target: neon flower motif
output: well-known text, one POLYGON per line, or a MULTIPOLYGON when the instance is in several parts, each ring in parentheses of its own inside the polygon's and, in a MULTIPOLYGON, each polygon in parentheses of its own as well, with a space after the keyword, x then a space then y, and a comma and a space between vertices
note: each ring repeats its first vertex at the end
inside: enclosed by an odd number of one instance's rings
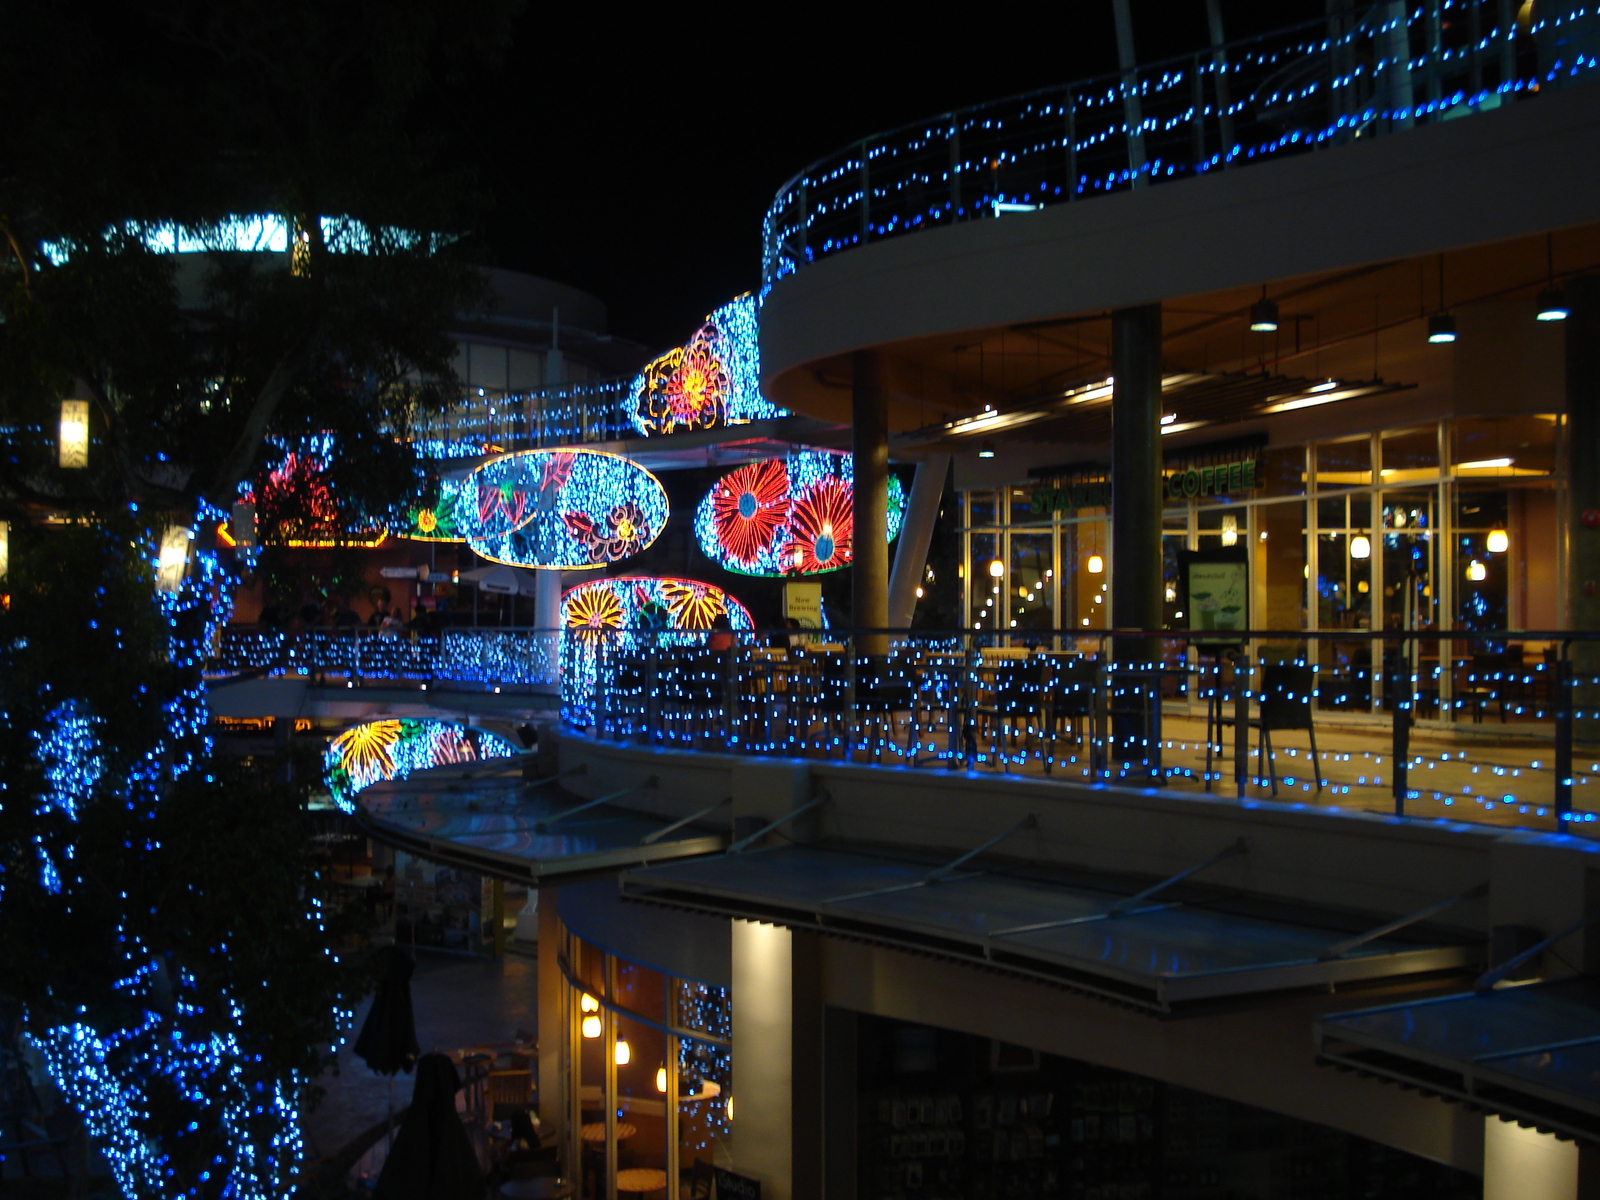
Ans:
POLYGON ((788 475, 782 460, 770 460, 739 467, 714 485, 711 494, 712 519, 717 543, 731 560, 747 570, 758 569, 763 554, 773 546, 783 527, 789 510, 788 475))
POLYGON ((661 533, 670 513, 665 489, 653 475, 626 458, 601 451, 580 449, 563 451, 525 451, 502 456, 477 467, 470 479, 483 507, 485 498, 499 504, 495 497, 524 497, 523 508, 507 499, 504 520, 468 531, 467 542, 476 553, 493 561, 520 566, 581 569, 603 565, 639 552, 661 533))
POLYGON ((784 410, 768 402, 759 392, 758 301, 746 294, 710 314, 686 345, 672 350, 649 363, 633 383, 631 404, 634 427, 644 436, 735 425, 786 414, 784 410))
POLYGON ((353 812, 355 794, 375 783, 392 779, 403 779, 415 771, 439 765, 513 756, 517 752, 508 740, 489 732, 446 721, 404 718, 384 720, 357 725, 332 741, 324 757, 324 772, 332 798, 343 811, 353 812))
POLYGON ((680 579, 661 580, 661 591, 674 628, 688 630, 710 630, 716 617, 728 613, 726 596, 721 590, 706 584, 680 579))
MULTIPOLYGON (((240 488, 239 500, 256 506, 259 535, 264 543, 299 547, 376 546, 385 540, 388 531, 368 527, 354 528, 343 512, 327 480, 334 445, 331 436, 321 435, 299 440, 295 449, 288 449, 279 464, 240 488)), ((233 539, 232 530, 228 530, 224 541, 233 539)))
POLYGON ((622 627, 625 609, 615 590, 609 587, 586 585, 569 592, 563 606, 563 625, 584 640, 595 640, 605 633, 622 627))
POLYGON ((786 574, 809 574, 837 569, 850 563, 853 526, 853 497, 851 485, 835 478, 824 478, 794 500, 791 512, 791 537, 785 556, 784 568, 786 574))
POLYGON ((465 538, 463 517, 469 520, 468 511, 471 503, 465 500, 462 486, 458 481, 442 480, 424 504, 410 508, 406 518, 394 532, 407 539, 442 542, 460 542, 465 538))
MULTIPOLYGON (((830 571, 850 566, 853 547, 853 463, 850 455, 821 451, 800 451, 787 458, 748 465, 729 473, 706 493, 696 510, 695 531, 702 550, 725 568, 738 573, 765 576, 791 576, 830 571)), ((893 541, 903 524, 905 494, 902 486, 892 474, 888 482, 886 541, 893 541)))

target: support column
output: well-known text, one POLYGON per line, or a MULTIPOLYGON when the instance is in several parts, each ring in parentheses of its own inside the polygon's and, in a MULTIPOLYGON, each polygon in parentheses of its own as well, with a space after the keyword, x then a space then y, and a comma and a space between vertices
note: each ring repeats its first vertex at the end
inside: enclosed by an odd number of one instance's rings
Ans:
POLYGON ((559 898, 554 888, 546 888, 538 912, 537 985, 538 1004, 539 1062, 538 1116, 545 1134, 555 1139, 556 1144, 569 1147, 567 1170, 576 1174, 579 1165, 570 1148, 576 1139, 572 1124, 575 1096, 570 1046, 575 1035, 571 1027, 570 1000, 567 986, 558 963, 562 940, 558 914, 559 898))
POLYGON ((541 632, 537 635, 545 655, 547 681, 560 684, 560 636, 558 632, 561 626, 561 608, 562 574, 560 570, 539 569, 536 576, 534 628, 541 632))
MULTIPOLYGON (((1113 365, 1111 621, 1114 628, 1159 629, 1162 623, 1161 472, 1160 432, 1162 307, 1157 303, 1112 313, 1112 357, 1113 365)), ((1150 676, 1118 675, 1111 698, 1113 750, 1117 763, 1159 771, 1159 690, 1150 676)), ((1158 649, 1146 639, 1115 639, 1113 657, 1124 667, 1155 660, 1158 649)))
MULTIPOLYGON (((1591 276, 1572 279, 1564 285, 1571 312, 1564 324, 1568 499, 1564 535, 1567 540, 1568 628, 1579 631, 1600 631, 1600 527, 1590 528, 1581 517, 1587 511, 1600 511, 1600 277, 1591 276)), ((1600 643, 1574 642, 1572 649, 1575 685, 1574 708, 1583 715, 1596 712, 1600 689, 1580 682, 1600 674, 1600 643)), ((1575 736, 1586 740, 1600 734, 1600 723, 1588 715, 1575 721, 1575 736)))
POLYGON ((916 590, 922 580, 948 473, 951 455, 934 454, 918 464, 895 553, 893 571, 889 585, 888 624, 892 629, 909 628, 915 611, 916 590))
MULTIPOLYGON (((857 351, 853 356, 852 434, 853 466, 852 619, 855 629, 886 629, 889 624, 888 589, 887 506, 888 451, 886 398, 882 383, 881 362, 873 351, 857 351)), ((857 643, 857 653, 872 655, 888 654, 888 636, 880 633, 863 636, 857 643)))
POLYGON ((1490 1115, 1485 1120, 1483 1200, 1577 1200, 1579 1179, 1579 1149, 1577 1145, 1490 1115))
POLYGON ((786 928, 749 921, 734 920, 731 929, 734 1115, 731 1134, 732 1171, 760 1182, 763 1200, 791 1200, 794 1192, 794 1032, 792 994, 794 981, 793 934, 786 928))

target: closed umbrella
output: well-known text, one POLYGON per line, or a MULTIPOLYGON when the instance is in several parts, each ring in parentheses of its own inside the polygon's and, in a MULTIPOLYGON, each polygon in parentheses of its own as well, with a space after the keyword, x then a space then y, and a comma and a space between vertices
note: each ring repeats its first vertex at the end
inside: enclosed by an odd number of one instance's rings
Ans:
POLYGON ((453 1062, 443 1054, 429 1053, 416 1061, 416 1081, 411 1105, 397 1132, 374 1191, 375 1200, 479 1200, 484 1194, 486 1181, 469 1138, 456 1110, 455 1096, 462 1083, 453 1062))
POLYGON ((354 1051, 376 1073, 392 1076, 400 1071, 411 1072, 420 1050, 417 1039, 410 990, 410 982, 415 965, 410 955, 400 946, 392 944, 379 949, 375 956, 379 979, 377 990, 369 1013, 354 1046, 354 1051))

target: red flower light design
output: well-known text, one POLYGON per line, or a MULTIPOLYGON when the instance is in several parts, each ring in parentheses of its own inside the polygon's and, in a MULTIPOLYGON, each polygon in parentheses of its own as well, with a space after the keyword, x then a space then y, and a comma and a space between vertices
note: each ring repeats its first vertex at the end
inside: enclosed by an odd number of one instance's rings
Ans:
POLYGON ((755 568, 762 553, 771 546, 783 524, 789 508, 787 470, 781 459, 748 464, 732 472, 717 483, 712 497, 713 521, 717 541, 730 558, 748 568, 755 568))
POLYGON ((563 512, 562 519, 571 535, 587 551, 590 563, 614 562, 636 553, 651 537, 651 530, 646 516, 638 504, 628 501, 613 508, 606 518, 604 529, 598 528, 586 514, 579 512, 563 512))
POLYGON ((790 515, 790 540, 784 554, 783 570, 787 574, 808 574, 841 568, 850 564, 853 529, 853 495, 851 485, 842 479, 830 477, 821 480, 793 502, 790 515))
POLYGON ((672 421, 689 429, 709 426, 722 414, 730 386, 730 378, 726 365, 714 354, 710 341, 701 330, 685 348, 681 359, 666 382, 664 399, 670 416, 669 433, 672 421))

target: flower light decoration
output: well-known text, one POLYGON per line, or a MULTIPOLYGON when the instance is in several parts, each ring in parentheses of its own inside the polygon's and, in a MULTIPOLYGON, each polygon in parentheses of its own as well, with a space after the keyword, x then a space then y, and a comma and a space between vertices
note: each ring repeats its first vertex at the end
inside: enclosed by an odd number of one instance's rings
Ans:
POLYGON ((485 559, 517 566, 577 569, 599 567, 628 557, 647 547, 663 530, 670 511, 665 491, 655 476, 622 456, 594 450, 528 450, 493 459, 476 469, 463 484, 462 500, 473 526, 465 536, 471 548, 485 559))
POLYGON ((649 363, 633 383, 630 410, 634 426, 644 436, 730 426, 787 414, 761 396, 759 385, 758 300, 747 293, 712 313, 685 346, 675 348, 649 363))
POLYGON ((400 528, 393 530, 398 536, 411 540, 460 543, 466 540, 470 519, 470 502, 466 499, 467 489, 462 480, 441 479, 428 493, 421 504, 410 507, 400 528))
POLYGON ((733 631, 753 631, 754 621, 746 606, 713 585, 683 578, 619 576, 588 581, 564 592, 560 621, 567 635, 562 638, 562 685, 564 714, 577 725, 592 724, 594 699, 605 664, 633 651, 668 646, 698 646, 719 617, 726 616, 733 631))
POLYGON ((515 756, 516 748, 506 739, 486 731, 447 721, 405 718, 379 720, 356 725, 333 740, 324 755, 324 770, 331 797, 342 811, 354 812, 356 794, 377 782, 408 777, 412 772, 434 766, 515 756))
MULTIPOLYGON (((823 573, 851 565, 853 541, 853 475, 851 455, 805 450, 782 460, 769 460, 740 467, 719 480, 699 503, 694 524, 702 551, 729 571, 757 576, 793 576, 823 573)), ((887 541, 897 537, 903 523, 905 496, 901 483, 891 475, 888 482, 887 541)))
MULTIPOLYGON (((259 538, 263 543, 299 547, 375 547, 385 540, 388 532, 383 528, 351 527, 326 479, 333 455, 333 438, 329 435, 319 435, 286 450, 279 464, 239 488, 239 501, 256 507, 259 538)), ((238 544, 227 520, 218 525, 218 536, 225 545, 238 544)))

